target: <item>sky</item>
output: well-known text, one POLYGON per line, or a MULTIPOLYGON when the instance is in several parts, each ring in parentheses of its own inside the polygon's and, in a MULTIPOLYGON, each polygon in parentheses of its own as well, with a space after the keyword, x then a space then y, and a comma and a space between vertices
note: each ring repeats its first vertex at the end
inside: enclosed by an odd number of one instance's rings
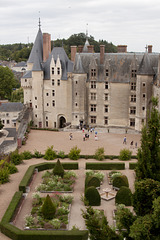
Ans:
POLYGON ((46 32, 51 34, 51 39, 55 40, 58 38, 63 38, 68 39, 72 34, 85 33, 88 28, 88 34, 94 37, 97 41, 102 39, 111 42, 115 45, 127 45, 127 50, 130 52, 144 52, 146 45, 153 45, 153 52, 160 52, 160 0, 79 0, 11 0, 0 0, 0 44, 6 44, 34 42, 38 29, 39 16, 41 20, 41 28, 42 32, 46 32))

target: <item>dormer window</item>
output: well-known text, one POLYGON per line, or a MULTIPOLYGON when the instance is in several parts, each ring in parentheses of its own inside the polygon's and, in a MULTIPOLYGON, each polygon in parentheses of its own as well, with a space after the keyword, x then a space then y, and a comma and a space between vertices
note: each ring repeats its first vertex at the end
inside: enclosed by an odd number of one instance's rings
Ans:
POLYGON ((60 68, 58 66, 57 70, 57 74, 60 75, 60 68))
POLYGON ((132 76, 131 74, 132 78, 135 78, 137 74, 137 70, 132 70, 132 76))
POLYGON ((52 75, 54 75, 54 67, 52 67, 52 75))
POLYGON ((96 76, 96 69, 91 69, 91 76, 94 77, 96 76))

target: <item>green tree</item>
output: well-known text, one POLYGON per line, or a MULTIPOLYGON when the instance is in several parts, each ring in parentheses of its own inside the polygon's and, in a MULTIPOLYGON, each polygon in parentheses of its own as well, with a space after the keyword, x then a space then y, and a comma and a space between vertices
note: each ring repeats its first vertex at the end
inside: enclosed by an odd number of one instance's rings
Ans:
POLYGON ((86 227, 88 228, 90 237, 90 240, 120 240, 120 236, 118 236, 109 226, 106 217, 105 217, 103 212, 99 210, 93 209, 92 207, 88 207, 85 212, 82 209, 82 215, 85 220, 86 227))
POLYGON ((23 103, 24 101, 24 99, 23 88, 19 88, 13 91, 12 92, 11 98, 11 102, 19 102, 23 103))
POLYGON ((151 214, 153 212, 152 205, 154 199, 160 196, 160 182, 152 179, 144 179, 146 180, 137 181, 135 184, 135 191, 133 194, 133 204, 134 210, 138 216, 143 216, 147 214, 151 214))
POLYGON ((55 165, 53 170, 53 174, 56 175, 61 176, 63 179, 64 173, 64 169, 59 159, 58 159, 55 165))
POLYGON ((6 99, 10 100, 11 98, 11 96, 13 89, 16 85, 16 81, 13 73, 8 67, 4 67, 0 66, 0 99, 6 99))
POLYGON ((130 232, 130 228, 136 219, 136 215, 135 217, 132 212, 127 208, 123 207, 125 206, 118 205, 115 217, 116 221, 116 225, 120 234, 123 238, 127 238, 127 240, 132 239, 129 236, 130 232), (124 230, 125 228, 125 232, 124 230))
POLYGON ((153 205, 153 211, 152 218, 154 229, 154 231, 153 231, 155 235, 160 236, 160 197, 159 197, 155 199, 154 198, 153 205))
POLYGON ((142 129, 141 147, 138 151, 138 161, 136 169, 136 176, 137 180, 139 180, 147 178, 152 178, 152 179, 160 181, 160 140, 159 142, 160 136, 160 114, 157 109, 158 102, 158 98, 152 98, 152 108, 149 120, 148 121, 148 126, 144 126, 143 131, 142 129))

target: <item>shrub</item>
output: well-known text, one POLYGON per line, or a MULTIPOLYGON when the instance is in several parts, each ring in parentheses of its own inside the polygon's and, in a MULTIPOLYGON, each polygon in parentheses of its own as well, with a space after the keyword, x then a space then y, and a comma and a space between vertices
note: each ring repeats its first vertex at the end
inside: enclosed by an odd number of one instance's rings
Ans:
POLYGON ((5 165, 6 169, 7 168, 9 172, 9 174, 13 174, 17 172, 18 172, 18 170, 16 166, 12 163, 10 163, 6 162, 5 165))
POLYGON ((46 197, 42 206, 41 211, 45 219, 53 219, 54 216, 56 211, 56 207, 52 201, 49 195, 46 196, 48 197, 46 197))
POLYGON ((29 151, 23 151, 25 152, 21 153, 22 155, 22 159, 26 159, 25 160, 33 158, 32 157, 32 153, 29 151))
POLYGON ((10 156, 11 160, 12 163, 16 165, 18 165, 22 163, 22 155, 18 153, 17 149, 16 151, 12 152, 10 156))
POLYGON ((133 170, 136 169, 137 165, 138 164, 134 162, 130 162, 129 165, 129 169, 133 170))
POLYGON ((85 186, 86 188, 92 186, 94 186, 96 189, 96 187, 100 187, 100 181, 97 177, 93 176, 88 176, 87 178, 86 176, 85 182, 85 186))
POLYGON ((130 160, 131 159, 132 151, 131 151, 128 149, 122 149, 120 152, 119 160, 120 159, 121 160, 125 160, 123 161, 127 160, 130 160))
POLYGON ((5 184, 3 183, 9 182, 9 172, 8 168, 4 167, 5 168, 0 169, 0 184, 5 184))
POLYGON ((103 181, 104 177, 104 173, 99 171, 96 171, 90 170, 86 172, 86 177, 90 176, 94 176, 97 177, 100 181, 101 183, 103 181))
POLYGON ((56 153, 53 149, 53 144, 50 148, 49 146, 45 152, 44 159, 49 160, 53 160, 57 157, 56 153))
POLYGON ((64 170, 62 165, 59 159, 58 159, 55 165, 53 170, 53 174, 56 175, 61 176, 63 179, 64 174, 64 170))
POLYGON ((25 226, 29 227, 33 227, 32 226, 34 222, 34 217, 31 215, 26 215, 25 218, 25 226))
POLYGON ((121 188, 122 186, 129 187, 129 185, 127 177, 124 175, 120 176, 116 176, 118 177, 114 178, 113 182, 113 186, 117 188, 121 188))
POLYGON ((42 158, 44 155, 40 152, 36 150, 35 149, 33 156, 33 157, 38 158, 42 158))
POLYGON ((88 187, 85 191, 85 197, 88 202, 89 205, 94 206, 99 206, 101 203, 101 199, 100 195, 98 191, 95 187, 91 186, 92 187, 88 187))
POLYGON ((132 195, 131 191, 128 187, 122 186, 117 193, 115 198, 115 202, 118 204, 123 204, 127 206, 131 206, 132 204, 132 195))
POLYGON ((59 151, 58 153, 58 157, 64 159, 66 155, 65 155, 64 151, 59 151))
POLYGON ((120 163, 122 162, 116 163, 92 163, 88 162, 90 163, 86 163, 86 169, 101 170, 121 170, 125 169, 125 163, 120 163))
POLYGON ((50 222, 50 223, 53 227, 55 229, 59 229, 61 224, 61 221, 58 219, 52 219, 50 222))
POLYGON ((68 155, 69 158, 73 160, 78 160, 79 159, 81 150, 77 148, 79 147, 76 146, 74 147, 73 147, 70 151, 68 155))
POLYGON ((102 147, 100 148, 98 148, 95 152, 95 159, 102 161, 105 157, 104 152, 104 148, 102 147))

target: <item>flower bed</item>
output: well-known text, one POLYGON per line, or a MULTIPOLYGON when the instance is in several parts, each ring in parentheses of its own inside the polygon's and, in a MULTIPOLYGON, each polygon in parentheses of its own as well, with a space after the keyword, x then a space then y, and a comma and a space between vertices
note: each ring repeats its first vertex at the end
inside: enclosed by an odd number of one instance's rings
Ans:
POLYGON ((44 203, 45 197, 39 197, 41 196, 37 193, 33 195, 32 207, 31 214, 26 216, 25 219, 25 225, 26 229, 39 229, 43 230, 50 229, 50 230, 57 229, 67 229, 68 221, 68 217, 70 210, 70 204, 72 203, 73 197, 74 196, 68 195, 59 195, 55 194, 50 197, 52 201, 56 208, 56 210, 53 218, 49 219, 45 218, 42 211, 42 207, 44 203))
POLYGON ((41 192, 45 192, 50 191, 48 192, 55 191, 59 191, 63 192, 67 191, 73 191, 73 186, 75 182, 76 176, 76 174, 72 171, 65 171, 64 174, 63 179, 61 176, 55 175, 54 176, 53 171, 47 171, 42 175, 43 180, 42 184, 38 185, 36 189, 36 190, 41 192))

